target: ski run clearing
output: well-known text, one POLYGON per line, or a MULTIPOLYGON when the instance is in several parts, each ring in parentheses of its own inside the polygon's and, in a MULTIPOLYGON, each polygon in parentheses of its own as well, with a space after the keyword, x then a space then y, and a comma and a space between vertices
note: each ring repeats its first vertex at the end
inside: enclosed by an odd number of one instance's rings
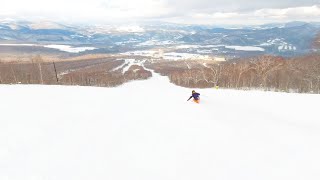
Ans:
POLYGON ((169 83, 168 78, 154 74, 153 78, 143 81, 134 81, 116 88, 74 87, 29 85, 0 85, 1 98, 0 145, 0 180, 7 180, 320 180, 320 126, 319 109, 320 95, 294 94, 252 91, 218 90, 212 89, 198 90, 202 97, 200 105, 186 101, 191 93, 191 89, 178 87, 169 83))

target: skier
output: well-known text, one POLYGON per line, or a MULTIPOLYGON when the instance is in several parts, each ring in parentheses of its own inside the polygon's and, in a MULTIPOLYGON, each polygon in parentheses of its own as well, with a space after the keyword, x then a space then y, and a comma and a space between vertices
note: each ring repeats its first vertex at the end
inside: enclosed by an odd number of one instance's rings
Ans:
POLYGON ((193 89, 192 94, 188 100, 188 101, 193 98, 193 100, 194 102, 199 104, 200 102, 200 94, 198 93, 194 90, 193 89))

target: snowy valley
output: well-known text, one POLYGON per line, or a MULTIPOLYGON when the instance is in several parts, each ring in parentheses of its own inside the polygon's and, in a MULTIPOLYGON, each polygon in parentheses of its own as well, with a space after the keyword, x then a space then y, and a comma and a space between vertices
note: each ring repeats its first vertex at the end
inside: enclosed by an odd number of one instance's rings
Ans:
MULTIPOLYGON (((40 50, 45 53, 61 52, 59 53, 71 53, 79 52, 86 53, 125 53, 127 52, 160 49, 166 52, 170 49, 168 53, 188 53, 203 56, 223 57, 227 59, 231 59, 266 54, 278 55, 289 57, 310 53, 314 49, 310 46, 320 29, 319 23, 294 22, 283 24, 266 24, 259 26, 239 26, 239 27, 195 25, 183 25, 171 23, 148 23, 121 25, 90 25, 64 24, 52 22, 41 22, 6 20, 0 20, 0 44, 2 47, 9 44, 33 44, 39 47, 46 47, 40 50), (183 46, 188 48, 178 48, 183 46), (52 51, 53 47, 57 51, 52 51)), ((11 46, 10 50, 15 53, 17 49, 11 46)), ((30 53, 28 48, 23 50, 30 53)))

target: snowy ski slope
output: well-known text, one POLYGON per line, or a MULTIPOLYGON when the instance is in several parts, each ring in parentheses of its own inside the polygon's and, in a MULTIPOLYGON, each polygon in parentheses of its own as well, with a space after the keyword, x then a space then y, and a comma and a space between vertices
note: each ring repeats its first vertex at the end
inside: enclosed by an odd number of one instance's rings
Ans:
POLYGON ((135 81, 116 88, 72 87, 52 86, 0 85, 1 98, 0 109, 0 180, 7 180, 320 180, 320 136, 319 95, 292 94, 252 91, 217 90, 211 89, 199 90, 202 100, 200 105, 186 101, 192 90, 171 85, 167 78, 155 74, 152 79, 144 81, 135 81))

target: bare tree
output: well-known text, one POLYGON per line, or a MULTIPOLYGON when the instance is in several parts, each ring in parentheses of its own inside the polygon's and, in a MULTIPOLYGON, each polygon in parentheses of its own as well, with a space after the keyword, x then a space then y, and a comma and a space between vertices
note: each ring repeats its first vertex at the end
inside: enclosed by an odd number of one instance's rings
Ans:
POLYGON ((240 86, 240 81, 243 75, 244 74, 249 71, 254 69, 254 67, 252 67, 250 63, 246 62, 241 62, 243 63, 239 63, 239 66, 238 64, 237 68, 239 72, 238 71, 238 76, 236 86, 236 88, 239 88, 240 86))
POLYGON ((55 75, 57 83, 59 83, 59 81, 57 71, 55 62, 53 60, 53 65, 55 73, 55 75))
POLYGON ((251 62, 253 66, 251 67, 255 70, 257 77, 258 77, 262 87, 266 88, 267 84, 267 80, 269 73, 273 72, 279 69, 284 64, 279 62, 283 59, 279 59, 272 56, 260 56, 262 57, 258 57, 250 61, 251 62))
POLYGON ((32 58, 33 60, 32 61, 37 63, 38 65, 39 74, 40 80, 40 84, 44 84, 43 77, 42 68, 41 64, 43 61, 42 57, 39 55, 36 56, 32 58))
POLYGON ((217 86, 219 82, 221 75, 221 73, 222 65, 218 64, 216 65, 215 65, 212 67, 210 67, 211 76, 212 78, 210 79, 213 79, 209 82, 211 82, 215 85, 213 86, 217 86))
POLYGON ((18 83, 16 75, 14 70, 11 64, 11 71, 14 78, 15 84, 17 84, 18 83))

